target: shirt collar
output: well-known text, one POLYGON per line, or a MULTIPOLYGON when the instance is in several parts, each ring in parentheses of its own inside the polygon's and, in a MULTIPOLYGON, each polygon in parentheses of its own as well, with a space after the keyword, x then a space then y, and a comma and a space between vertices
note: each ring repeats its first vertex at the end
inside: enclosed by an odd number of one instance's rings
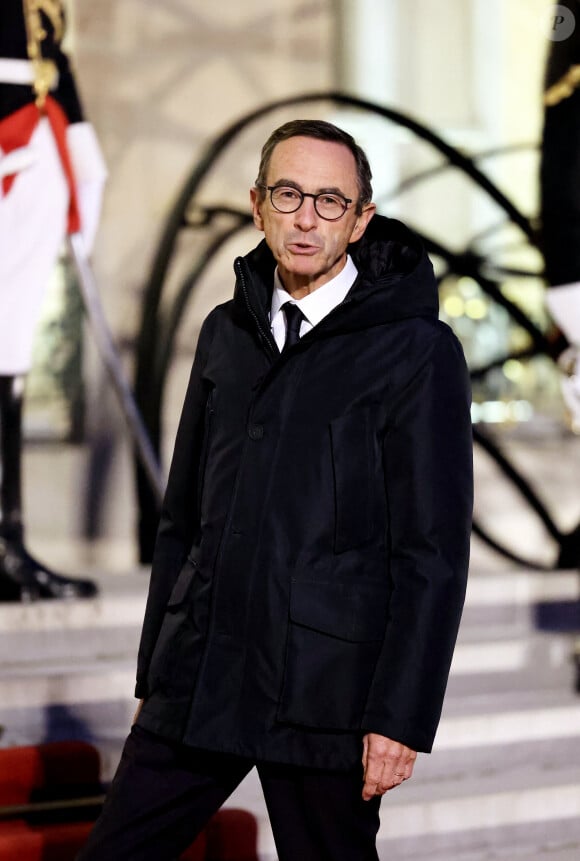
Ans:
POLYGON ((351 257, 347 254, 347 260, 342 270, 332 279, 299 300, 294 300, 282 285, 277 267, 275 271, 270 318, 271 322, 286 302, 291 301, 297 305, 312 326, 316 325, 332 310, 344 300, 358 275, 358 271, 351 257))

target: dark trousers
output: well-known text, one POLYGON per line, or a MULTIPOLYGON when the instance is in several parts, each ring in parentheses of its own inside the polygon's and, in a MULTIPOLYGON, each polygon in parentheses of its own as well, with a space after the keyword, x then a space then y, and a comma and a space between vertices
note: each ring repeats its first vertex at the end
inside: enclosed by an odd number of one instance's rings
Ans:
MULTIPOLYGON (((176 861, 255 764, 246 758, 202 751, 172 742, 135 725, 128 738, 102 813, 77 861, 176 861)), ((260 763, 257 767, 280 861, 378 861, 375 843, 379 822, 380 797, 367 802, 362 801, 362 770, 346 773, 260 763)))

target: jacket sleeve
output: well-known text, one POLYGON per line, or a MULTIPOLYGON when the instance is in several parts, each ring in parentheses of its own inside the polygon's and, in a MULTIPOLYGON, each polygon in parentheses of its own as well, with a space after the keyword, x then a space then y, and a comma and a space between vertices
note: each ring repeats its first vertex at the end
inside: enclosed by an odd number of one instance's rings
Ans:
POLYGON ((427 358, 395 397, 384 445, 384 465, 389 524, 391 597, 385 636, 362 721, 363 731, 379 733, 425 753, 431 750, 439 719, 465 596, 473 499, 472 438, 469 377, 460 345, 449 328, 440 323, 426 351, 427 358))
POLYGON ((147 679, 149 664, 157 639, 169 597, 182 566, 192 545, 196 530, 195 522, 199 460, 203 436, 206 395, 202 375, 211 342, 213 318, 212 312, 202 326, 177 433, 167 486, 163 501, 153 557, 148 596, 138 655, 136 697, 147 698, 147 679))

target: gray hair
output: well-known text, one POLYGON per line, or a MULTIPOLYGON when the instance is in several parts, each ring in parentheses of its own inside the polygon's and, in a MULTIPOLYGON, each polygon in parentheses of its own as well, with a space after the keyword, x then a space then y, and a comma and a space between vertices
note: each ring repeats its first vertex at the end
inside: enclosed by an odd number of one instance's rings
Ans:
POLYGON ((320 120, 294 120, 284 124, 272 133, 262 148, 258 176, 255 183, 263 198, 265 194, 264 189, 267 183, 267 174, 274 148, 280 143, 293 137, 306 137, 343 144, 349 149, 355 159, 359 192, 359 199, 356 205, 356 210, 359 215, 364 206, 371 202, 373 193, 371 181, 372 174, 366 154, 349 133, 328 122, 320 120))

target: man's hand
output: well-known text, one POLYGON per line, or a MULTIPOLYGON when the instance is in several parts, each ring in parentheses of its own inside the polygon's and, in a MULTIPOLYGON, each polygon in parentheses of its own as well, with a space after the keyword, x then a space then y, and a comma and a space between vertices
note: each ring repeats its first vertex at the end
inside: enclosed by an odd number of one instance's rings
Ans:
POLYGON ((132 724, 134 724, 137 720, 139 716, 141 709, 145 700, 141 699, 138 704, 136 711, 133 717, 132 724))
POLYGON ((363 752, 362 761, 364 772, 364 784, 362 794, 363 800, 367 801, 377 795, 382 795, 411 777, 415 761, 417 757, 417 752, 402 744, 386 737, 375 733, 367 733, 363 739, 363 752))

